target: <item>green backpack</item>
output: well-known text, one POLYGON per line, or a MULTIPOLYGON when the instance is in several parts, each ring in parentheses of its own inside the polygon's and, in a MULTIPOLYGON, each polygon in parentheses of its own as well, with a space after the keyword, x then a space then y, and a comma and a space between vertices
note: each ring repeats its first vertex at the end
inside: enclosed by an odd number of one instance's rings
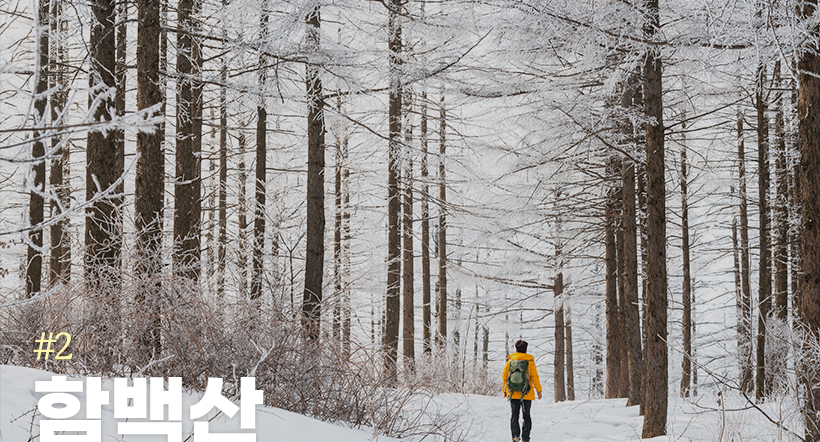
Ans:
POLYGON ((507 380, 507 388, 511 398, 513 392, 521 392, 523 398, 530 388, 530 384, 528 378, 528 360, 511 360, 510 363, 507 380))

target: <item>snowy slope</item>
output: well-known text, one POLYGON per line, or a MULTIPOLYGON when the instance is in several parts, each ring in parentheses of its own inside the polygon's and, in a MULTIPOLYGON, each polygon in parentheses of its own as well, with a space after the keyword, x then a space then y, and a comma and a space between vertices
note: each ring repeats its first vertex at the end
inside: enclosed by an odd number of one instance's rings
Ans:
MULTIPOLYGON (((625 408, 625 399, 573 401, 556 404, 545 396, 543 401, 534 401, 532 409, 533 427, 531 438, 532 442, 580 442, 640 441, 642 423, 637 407, 625 408)), ((770 423, 760 412, 748 406, 743 398, 730 396, 722 406, 715 396, 701 396, 691 401, 671 396, 667 435, 651 441, 796 441, 787 431, 770 423)), ((449 394, 441 394, 430 400, 419 401, 419 405, 443 417, 441 423, 451 427, 449 442, 470 441, 504 442, 510 440, 508 402, 502 397, 449 394)), ((33 411, 42 394, 34 391, 35 380, 51 380, 52 373, 28 368, 0 366, 0 441, 28 441, 31 434, 38 435, 39 429, 33 411)), ((257 410, 256 435, 259 442, 279 441, 340 442, 394 441, 399 439, 375 436, 373 432, 330 424, 276 408, 259 406, 257 410)), ((792 428, 799 428, 799 417, 792 402, 774 400, 762 407, 770 416, 792 428)), ((124 436, 116 433, 112 407, 103 406, 103 441, 136 441, 165 440, 163 436, 124 436)), ((239 412, 232 420, 220 415, 209 423, 210 432, 239 433, 239 412)), ((191 421, 187 417, 187 408, 198 401, 201 396, 185 394, 183 398, 183 441, 191 432, 191 421)), ((401 440, 434 442, 441 439, 414 435, 401 440)), ((112 390, 112 380, 103 383, 103 390, 112 390)), ((81 403, 86 402, 83 393, 78 393, 81 403)))
MULTIPOLYGON (((33 421, 33 410, 42 394, 35 392, 35 381, 46 381, 51 379, 52 373, 34 369, 10 366, 0 366, 0 441, 7 442, 27 441, 32 434, 40 434, 37 425, 40 415, 33 421)), ((287 411, 271 407, 259 406, 257 410, 256 427, 257 442, 283 441, 294 442, 308 441, 312 442, 335 441, 341 442, 396 441, 382 436, 374 438, 373 433, 364 430, 347 428, 319 421, 287 411)), ((112 405, 103 406, 102 416, 103 428, 103 441, 164 441, 166 436, 149 436, 121 435, 116 433, 115 423, 123 420, 114 421, 112 405)), ((239 433, 239 412, 234 418, 228 419, 222 416, 211 421, 209 427, 211 433, 239 433)), ((183 394, 183 441, 191 432, 191 421, 187 417, 187 408, 199 400, 199 395, 183 394)), ((103 383, 103 390, 112 390, 113 382, 109 380, 103 383)), ((81 403, 85 403, 84 393, 76 393, 81 403)), ((86 415, 83 408, 79 416, 86 415)), ((212 411, 207 417, 214 416, 212 411)))

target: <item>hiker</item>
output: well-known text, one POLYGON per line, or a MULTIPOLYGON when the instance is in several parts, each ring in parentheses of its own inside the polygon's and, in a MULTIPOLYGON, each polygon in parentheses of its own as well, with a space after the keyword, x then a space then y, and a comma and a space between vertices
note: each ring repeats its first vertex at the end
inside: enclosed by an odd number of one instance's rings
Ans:
POLYGON ((532 425, 530 412, 532 400, 534 400, 536 391, 539 401, 542 397, 542 389, 535 365, 533 356, 526 353, 528 342, 519 339, 515 344, 516 352, 509 355, 503 372, 503 393, 510 400, 511 408, 511 427, 513 442, 529 442, 532 425), (519 412, 523 407, 523 430, 519 426, 519 412))

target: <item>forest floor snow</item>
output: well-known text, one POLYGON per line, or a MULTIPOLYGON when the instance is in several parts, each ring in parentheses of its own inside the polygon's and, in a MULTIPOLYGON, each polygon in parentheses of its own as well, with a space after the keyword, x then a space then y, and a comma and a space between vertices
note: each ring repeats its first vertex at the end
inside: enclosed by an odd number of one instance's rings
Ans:
MULTIPOLYGON (((533 427, 531 435, 532 442, 577 442, 640 441, 643 418, 638 415, 638 407, 625 407, 625 399, 603 399, 571 401, 556 403, 546 397, 540 401, 533 401, 532 409, 533 427)), ((797 441, 786 431, 769 422, 761 412, 750 407, 742 397, 730 397, 722 407, 715 396, 705 396, 684 400, 673 395, 670 399, 668 426, 668 435, 646 441, 797 441)), ((428 410, 434 406, 438 414, 448 415, 449 442, 470 441, 504 442, 510 440, 509 419, 509 403, 502 397, 453 394, 442 394, 417 404, 428 410)), ((294 441, 329 442, 395 442, 400 440, 436 442, 440 437, 409 436, 399 439, 377 436, 369 429, 355 429, 323 422, 277 408, 258 406, 255 433, 257 442, 294 441)), ((24 367, 0 366, 0 441, 39 441, 39 424, 40 414, 34 412, 38 400, 44 393, 35 393, 35 381, 50 381, 53 373, 24 367)), ((112 405, 102 407, 102 441, 166 441, 165 436, 118 435, 114 419, 112 405)), ((763 408, 774 420, 782 420, 793 429, 800 423, 792 400, 768 402, 763 408)), ((240 433, 238 413, 232 420, 221 416, 210 421, 209 432, 240 433)), ((190 435, 192 426, 187 411, 188 407, 198 401, 200 396, 183 393, 183 441, 190 435)), ((103 390, 111 390, 113 384, 110 380, 103 383, 103 390)), ((74 394, 85 404, 84 392, 74 394)))

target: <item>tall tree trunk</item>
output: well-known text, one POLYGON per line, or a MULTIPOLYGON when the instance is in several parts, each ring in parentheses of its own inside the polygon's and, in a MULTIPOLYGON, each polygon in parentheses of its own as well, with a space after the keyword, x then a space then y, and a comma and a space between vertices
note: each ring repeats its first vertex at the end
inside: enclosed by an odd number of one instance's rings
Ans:
MULTIPOLYGON (((566 363, 566 378, 567 400, 574 401, 575 397, 574 368, 573 347, 571 310, 569 302, 565 302, 564 308, 565 324, 565 337, 566 345, 565 349, 566 363)), ((568 301, 568 295, 565 295, 565 301, 568 301)))
MULTIPOLYGON (((592 351, 593 366, 591 383, 592 389, 592 393, 596 398, 604 395, 604 383, 603 379, 604 375, 603 369, 604 359, 601 343, 601 339, 596 339, 593 344, 592 351)), ((601 337, 602 333, 601 304, 597 303, 595 306, 595 323, 596 335, 601 337)))
MULTIPOLYGON (((794 135, 794 141, 791 147, 790 163, 791 171, 790 177, 791 181, 790 196, 791 200, 790 205, 790 214, 789 218, 791 222, 790 230, 791 258, 791 268, 792 276, 791 281, 792 303, 793 313, 794 317, 799 317, 800 293, 802 289, 801 284, 802 278, 800 274, 802 268, 801 257, 802 248, 801 237, 802 210, 800 201, 801 195, 801 171, 799 166, 800 146, 799 131, 794 135)), ((797 110, 798 98, 797 85, 792 81, 792 108, 797 110)), ((799 120, 799 116, 794 117, 799 120)))
MULTIPOLYGON (((115 55, 116 60, 115 64, 116 68, 115 75, 116 90, 114 103, 116 117, 121 120, 125 115, 127 83, 126 82, 127 67, 126 62, 127 40, 128 8, 128 1, 117 2, 116 52, 115 55)), ((116 164, 118 176, 123 176, 124 172, 125 156, 125 129, 116 129, 117 162, 116 164)), ((116 187, 116 194, 124 195, 124 180, 121 180, 116 187)))
POLYGON ((343 296, 342 321, 342 339, 343 355, 350 356, 351 340, 351 291, 349 279, 351 274, 351 267, 350 262, 351 258, 350 243, 351 245, 350 210, 350 169, 347 165, 349 154, 349 136, 346 128, 343 128, 342 145, 342 159, 343 163, 342 180, 342 196, 343 194, 342 209, 343 213, 342 218, 343 245, 342 252, 343 296))
MULTIPOLYGON (((606 199, 605 217, 606 221, 605 228, 605 257, 606 279, 606 296, 605 300, 606 308, 606 382, 605 398, 619 398, 620 388, 619 382, 621 378, 620 373, 621 364, 619 359, 620 355, 620 346, 621 340, 619 334, 620 330, 617 287, 618 283, 616 231, 617 227, 617 211, 616 207, 617 189, 611 188, 606 199)), ((608 172, 612 171, 615 163, 612 159, 608 167, 608 172)))
POLYGON ((161 250, 163 223, 164 189, 164 158, 162 147, 164 135, 164 96, 160 86, 160 47, 161 25, 160 16, 161 0, 138 0, 137 58, 137 109, 142 110, 159 105, 158 112, 163 119, 153 131, 141 131, 137 133, 137 158, 135 184, 135 225, 137 233, 136 247, 137 251, 136 272, 144 282, 137 295, 137 303, 150 318, 148 328, 141 338, 141 346, 147 356, 152 350, 155 356, 159 356, 161 351, 160 330, 160 304, 159 300, 160 276, 162 269, 162 255, 161 250))
MULTIPOLYGON (((566 400, 565 376, 565 346, 565 342, 563 304, 563 273, 559 271, 555 276, 553 287, 555 303, 554 309, 555 329, 554 335, 555 339, 554 364, 554 393, 556 402, 562 402, 566 400)), ((560 248, 556 252, 556 260, 560 259, 560 248)))
MULTIPOLYGON (((486 321, 486 319, 482 326, 483 335, 482 352, 482 368, 486 371, 488 367, 489 355, 489 343, 490 331, 486 321)), ((485 314, 489 317, 490 311, 489 301, 487 301, 485 305, 485 314)))
MULTIPOLYGON (((259 58, 258 84, 260 92, 259 101, 257 105, 257 118, 255 167, 255 186, 254 225, 250 297, 258 306, 261 301, 264 257, 266 187, 267 123, 267 114, 265 104, 265 87, 267 79, 266 67, 267 57, 261 52, 259 58)), ((268 35, 268 4, 267 0, 261 0, 260 5, 261 14, 260 21, 260 40, 265 42, 268 35)))
MULTIPOLYGON (((775 166, 776 186, 776 200, 774 205, 775 217, 774 221, 776 228, 774 250, 774 284, 775 316, 786 322, 788 314, 788 235, 789 231, 788 178, 784 121, 784 92, 778 92, 776 103, 777 110, 775 120, 775 148, 776 162, 775 166)), ((776 89, 781 89, 780 67, 780 61, 775 62, 774 82, 776 89)))
POLYGON ((638 295, 637 264, 638 255, 637 246, 637 241, 635 179, 635 164, 630 158, 625 158, 622 165, 622 175, 623 179, 622 188, 623 201, 622 217, 624 236, 623 250, 624 254, 624 295, 625 303, 624 308, 626 320, 626 333, 624 341, 628 349, 629 389, 627 406, 639 405, 641 401, 642 369, 642 349, 640 316, 638 295))
MULTIPOLYGON (((336 138, 335 151, 334 190, 334 243, 333 266, 333 284, 334 288, 333 301, 333 323, 332 330, 334 339, 341 342, 342 328, 342 300, 343 296, 342 275, 342 213, 343 209, 342 184, 342 156, 341 135, 337 134, 336 138)), ((337 107, 341 109, 340 100, 337 107)))
MULTIPOLYGON (((802 262, 800 304, 800 317, 804 324, 806 333, 803 343, 804 352, 811 352, 801 359, 800 373, 803 386, 806 390, 805 407, 806 426, 805 437, 807 442, 820 442, 820 371, 816 363, 817 346, 820 339, 820 259, 820 177, 820 48, 817 43, 817 38, 820 33, 816 24, 812 24, 809 47, 805 48, 798 58, 798 77, 799 87, 797 108, 800 152, 800 199, 802 220, 800 240, 802 248, 800 252, 802 262)), ((816 0, 808 0, 800 5, 798 12, 802 20, 811 20, 817 6, 816 0)))
MULTIPOLYGON (((646 348, 647 328, 647 306, 648 280, 647 276, 648 258, 647 223, 647 216, 646 161, 641 161, 636 165, 637 187, 638 211, 638 217, 640 240, 641 278, 640 310, 642 311, 641 320, 641 346, 644 353, 646 348)), ((641 368, 642 374, 641 385, 641 397, 639 411, 640 416, 645 415, 646 397, 648 393, 646 385, 646 379, 647 375, 644 371, 644 357, 642 353, 641 368)), ((645 139, 636 144, 643 148, 645 154, 645 139)), ((638 98, 642 99, 642 93, 636 93, 636 103, 638 98)))
MULTIPOLYGON (((35 161, 32 166, 32 181, 26 181, 29 189, 29 222, 31 229, 28 233, 30 243, 27 250, 26 271, 26 298, 31 297, 39 293, 41 289, 42 269, 42 259, 44 209, 45 175, 46 169, 45 144, 42 139, 43 135, 40 131, 33 131, 34 141, 31 152, 31 159, 35 161)), ((34 105, 33 126, 38 128, 47 126, 46 106, 48 101, 47 91, 49 80, 49 17, 50 9, 48 0, 40 0, 38 5, 37 24, 38 45, 37 51, 36 97, 34 105)))
POLYGON ((744 327, 743 315, 745 311, 742 294, 741 283, 740 256, 740 246, 738 236, 738 222, 737 217, 733 217, 732 222, 733 255, 734 265, 735 287, 737 319, 737 350, 738 364, 741 382, 739 384, 744 392, 748 392, 742 380, 747 376, 743 371, 750 370, 747 355, 743 350, 748 348, 749 343, 747 333, 744 327))
MULTIPOLYGON (((111 342, 118 342, 119 331, 119 296, 121 283, 120 260, 122 230, 121 195, 116 195, 116 180, 120 178, 117 168, 119 163, 115 130, 102 131, 92 130, 88 132, 86 148, 86 201, 91 201, 102 193, 111 197, 98 199, 87 207, 85 230, 85 278, 89 293, 97 309, 92 317, 95 324, 94 343, 105 349, 99 354, 100 370, 111 369, 118 347, 111 342)), ((92 113, 92 122, 110 122, 113 118, 114 101, 108 91, 116 87, 114 75, 115 69, 115 2, 111 0, 97 0, 90 5, 94 16, 89 39, 90 81, 89 105, 92 113)))
POLYGON ((201 178, 199 157, 201 150, 201 87, 197 78, 200 73, 201 56, 198 38, 194 37, 198 28, 196 15, 199 9, 198 0, 179 0, 178 4, 177 61, 177 71, 180 77, 177 81, 176 142, 174 198, 175 208, 173 235, 174 241, 173 266, 175 275, 195 280, 199 278, 200 244, 201 188, 201 178))
POLYGON ((683 348, 681 390, 681 397, 689 397, 691 393, 692 351, 692 298, 689 231, 688 184, 688 168, 685 146, 681 151, 681 163, 680 182, 681 190, 682 244, 683 266, 683 282, 682 293, 683 315, 682 321, 683 335, 683 348))
POLYGON ((771 304, 771 278, 769 240, 769 206, 768 202, 769 172, 768 150, 769 152, 767 104, 764 88, 766 80, 766 66, 762 64, 758 66, 755 105, 757 113, 759 210, 760 261, 759 268, 759 307, 757 340, 755 392, 756 400, 760 402, 770 389, 766 382, 765 346, 766 324, 771 304))
POLYGON ((238 192, 238 238, 239 244, 237 249, 237 253, 240 279, 238 291, 240 300, 247 299, 248 290, 247 245, 247 205, 246 200, 247 188, 247 174, 245 161, 246 141, 244 133, 240 133, 238 140, 238 154, 240 159, 238 166, 239 172, 238 177, 239 181, 238 192))
MULTIPOLYGON (((414 336, 415 332, 414 299, 415 290, 414 285, 414 257, 413 234, 413 184, 414 186, 412 153, 408 147, 406 154, 403 207, 403 270, 403 350, 404 364, 412 374, 415 369, 415 343, 414 336)), ((409 147, 412 140, 412 129, 409 123, 409 116, 412 110, 410 100, 406 100, 405 141, 409 147)))
POLYGON ((388 172, 388 257, 387 289, 385 309, 385 330, 384 343, 385 347, 384 372, 388 384, 396 383, 399 326, 400 318, 400 290, 401 254, 400 217, 401 205, 398 178, 400 163, 402 91, 400 72, 402 45, 402 28, 400 22, 400 15, 402 8, 402 0, 391 0, 387 3, 389 11, 389 35, 388 39, 390 83, 389 88, 389 149, 388 172))
MULTIPOLYGON (((216 288, 218 305, 224 305, 227 235, 227 174, 228 170, 227 155, 227 92, 226 84, 228 67, 226 57, 222 59, 220 69, 219 116, 219 165, 218 206, 217 275, 216 288)), ((227 27, 223 24, 222 37, 227 40, 227 27)), ((222 0, 222 7, 227 8, 229 0, 222 0)), ((226 51, 227 44, 223 43, 222 51, 226 51)))
MULTIPOLYGON (((620 364, 618 384, 618 397, 624 398, 628 398, 630 387, 629 367, 628 365, 629 359, 628 355, 626 299, 625 295, 624 246, 623 216, 622 207, 622 188, 619 188, 617 198, 617 204, 618 208, 617 212, 616 239, 617 256, 618 306, 618 319, 616 323, 619 329, 618 332, 619 339, 618 350, 619 353, 618 360, 620 364)), ((619 176, 621 175, 621 166, 622 162, 620 158, 616 164, 614 172, 619 176)))
POLYGON ((421 241, 422 263, 422 312, 423 334, 423 354, 431 355, 433 346, 432 337, 431 302, 431 278, 430 255, 430 225, 428 171, 428 136, 427 91, 425 86, 421 91, 420 110, 421 117, 420 126, 420 131, 422 155, 421 160, 421 180, 422 184, 421 205, 421 241))
POLYGON ((439 205, 438 253, 439 263, 438 268, 438 325, 437 340, 439 348, 442 354, 446 351, 447 341, 447 258, 446 247, 447 243, 446 228, 447 224, 446 211, 446 178, 445 174, 446 144, 446 113, 444 105, 444 92, 443 88, 440 100, 439 131, 439 174, 438 178, 439 184, 439 205))
MULTIPOLYGON (((320 328, 320 321, 324 259, 324 238, 325 220, 324 205, 325 129, 323 109, 324 105, 321 77, 318 64, 307 64, 306 69, 306 76, 308 104, 308 167, 307 190, 307 221, 305 283, 302 318, 304 327, 310 340, 318 339, 320 328)), ((320 43, 319 29, 321 24, 318 5, 307 17, 308 31, 308 44, 314 53, 319 51, 320 43)))
MULTIPOLYGON (((648 49, 643 70, 644 109, 646 117, 654 120, 646 124, 647 200, 647 244, 648 256, 647 271, 646 316, 647 340, 644 356, 644 372, 646 376, 645 414, 642 438, 650 438, 666 434, 668 395, 667 299, 666 245, 666 213, 664 161, 664 139, 662 87, 662 66, 659 47, 648 49)), ((660 22, 658 0, 650 0, 646 3, 648 20, 644 28, 646 37, 652 40, 659 31, 660 22)))
MULTIPOLYGON (((51 82, 50 87, 54 89, 50 99, 51 119, 51 127, 58 127, 62 125, 62 119, 66 109, 68 96, 66 72, 67 54, 65 39, 67 35, 67 21, 62 19, 63 9, 63 0, 51 1, 52 7, 50 22, 50 39, 54 41, 50 46, 51 55, 49 62, 51 82)), ((59 218, 70 203, 69 168, 69 149, 65 139, 56 134, 52 139, 52 148, 56 155, 50 165, 49 186, 56 192, 57 199, 52 199, 50 203, 51 218, 59 218)), ((70 273, 71 249, 68 218, 61 218, 50 227, 50 243, 49 286, 53 287, 56 283, 69 281, 70 273)))
POLYGON ((741 314, 738 327, 744 344, 739 350, 739 357, 741 361, 740 385, 742 390, 748 393, 752 391, 754 377, 752 367, 752 317, 750 275, 750 256, 748 222, 748 210, 746 181, 745 145, 743 133, 743 116, 739 112, 737 126, 739 173, 740 235, 741 300, 741 314))

